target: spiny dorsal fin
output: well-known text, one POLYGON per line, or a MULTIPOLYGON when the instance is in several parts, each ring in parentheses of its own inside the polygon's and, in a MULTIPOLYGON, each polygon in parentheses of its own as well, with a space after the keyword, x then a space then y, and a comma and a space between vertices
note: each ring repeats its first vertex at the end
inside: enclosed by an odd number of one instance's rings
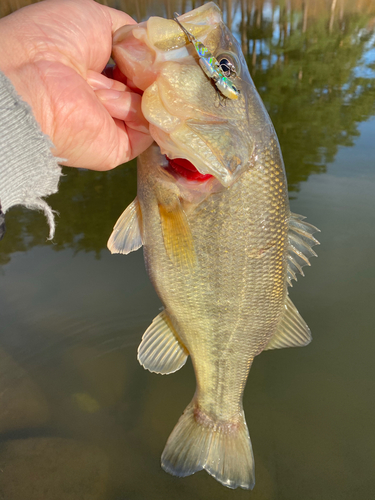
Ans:
POLYGON ((142 246, 142 237, 141 233, 142 223, 142 215, 137 196, 132 203, 128 206, 117 221, 107 244, 108 249, 113 253, 127 254, 138 249, 142 246))
POLYGON ((276 331, 268 343, 264 350, 274 349, 288 347, 294 347, 305 346, 310 343, 312 339, 310 330, 289 297, 287 296, 285 304, 285 309, 279 323, 276 331))
POLYGON ((172 373, 180 369, 186 362, 188 355, 188 351, 180 341, 166 312, 162 311, 153 321, 144 334, 140 345, 138 349, 138 360, 142 366, 152 372, 162 374, 167 374, 172 373))
POLYGON ((309 257, 313 256, 317 256, 312 247, 319 244, 318 240, 312 236, 313 233, 320 232, 316 227, 303 221, 304 217, 296 214, 292 213, 289 222, 289 252, 288 257, 287 280, 288 284, 292 287, 292 280, 297 280, 297 272, 304 276, 302 267, 306 265, 310 266, 309 257))
POLYGON ((179 201, 176 201, 173 206, 169 205, 159 204, 159 211, 163 235, 164 243, 168 257, 178 266, 182 266, 184 265, 193 268, 196 262, 196 258, 193 239, 188 221, 185 213, 179 201))

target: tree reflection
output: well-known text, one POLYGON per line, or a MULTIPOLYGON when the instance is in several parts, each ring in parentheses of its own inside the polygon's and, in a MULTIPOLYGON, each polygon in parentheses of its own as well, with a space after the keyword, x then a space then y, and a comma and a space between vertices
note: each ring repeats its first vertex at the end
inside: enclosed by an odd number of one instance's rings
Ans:
MULTIPOLYGON (((375 2, 369 0, 218 0, 226 21, 240 42, 255 83, 268 109, 279 137, 284 157, 290 191, 297 191, 300 184, 312 173, 324 172, 328 163, 333 161, 339 146, 350 146, 358 134, 358 124, 375 113, 375 2)), ((134 163, 107 173, 89 172, 67 169, 58 193, 48 200, 53 208, 60 212, 53 248, 58 250, 71 246, 76 251, 93 251, 99 256, 118 216, 136 194, 136 175, 134 163)), ((7 217, 8 233, 0 245, 0 263, 6 262, 14 251, 23 251, 36 245, 45 245, 48 231, 43 216, 20 208, 11 211, 7 217)), ((200 5, 202 1, 165 0, 161 3, 154 0, 108 0, 102 2, 125 11, 139 21, 154 15, 172 18, 174 12, 182 13, 200 5)), ((0 4, 0 14, 4 15, 31 1, 7 0, 0 4)))
POLYGON ((239 23, 237 28, 246 30, 246 34, 241 36, 241 40, 246 40, 247 46, 243 47, 253 79, 268 109, 277 132, 283 152, 288 177, 289 191, 298 190, 299 183, 304 180, 313 172, 317 173, 325 171, 325 164, 333 161, 339 146, 350 146, 358 134, 358 123, 375 113, 375 74, 371 72, 367 78, 365 69, 369 70, 371 63, 369 58, 370 50, 375 46, 373 29, 375 6, 369 2, 357 3, 361 8, 356 9, 356 2, 346 3, 342 0, 326 2, 264 2, 252 1, 253 7, 245 23, 239 23))
POLYGON ((136 162, 134 160, 110 172, 87 171, 65 167, 63 171, 64 175, 61 179, 58 193, 49 197, 48 202, 58 213, 56 217, 56 233, 52 243, 47 243, 48 227, 44 215, 21 207, 12 208, 6 215, 7 231, 0 245, 0 265, 9 261, 13 252, 25 251, 37 245, 51 244, 54 250, 60 250, 70 247, 77 252, 82 250, 94 252, 99 259, 101 250, 105 249, 107 241, 117 219, 125 208, 136 197, 136 162))

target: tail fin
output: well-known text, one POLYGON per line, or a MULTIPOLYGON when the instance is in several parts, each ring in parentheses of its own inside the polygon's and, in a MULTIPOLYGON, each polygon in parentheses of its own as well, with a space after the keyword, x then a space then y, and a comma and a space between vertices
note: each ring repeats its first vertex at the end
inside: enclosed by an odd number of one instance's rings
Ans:
POLYGON ((233 489, 239 487, 246 489, 252 489, 255 483, 254 460, 250 438, 243 412, 238 422, 216 423, 209 417, 201 412, 193 399, 180 418, 169 438, 162 455, 161 464, 165 471, 176 476, 183 477, 193 474, 198 471, 204 469, 217 480, 224 485, 233 489))

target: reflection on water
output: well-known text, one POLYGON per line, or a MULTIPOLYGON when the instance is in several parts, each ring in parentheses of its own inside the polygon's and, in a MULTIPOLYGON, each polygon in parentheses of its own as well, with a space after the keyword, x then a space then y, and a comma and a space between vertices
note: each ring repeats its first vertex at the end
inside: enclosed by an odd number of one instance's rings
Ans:
MULTIPOLYGON (((136 195, 135 162, 107 173, 65 169, 59 192, 48 200, 60 214, 54 243, 46 242, 48 231, 43 215, 20 208, 12 209, 7 216, 8 233, 0 245, 0 403, 0 471, 0 497, 7 500, 82 499, 115 500, 185 498, 242 498, 290 500, 372 498, 375 485, 374 398, 372 286, 375 276, 372 251, 375 245, 373 226, 375 106, 375 3, 370 0, 247 0, 219 2, 226 20, 242 45, 252 75, 271 116, 281 142, 292 200, 292 210, 305 215, 322 230, 319 258, 291 295, 313 332, 314 341, 308 349, 268 352, 256 359, 245 394, 245 407, 255 452, 257 483, 254 492, 230 492, 203 473, 180 481, 160 471, 159 460, 166 439, 195 389, 191 365, 167 378, 146 373, 136 362, 136 347, 144 330, 156 315, 160 304, 146 276, 141 251, 126 257, 109 255, 105 243, 120 212, 136 195)), ((105 3, 124 10, 140 21, 154 15, 172 17, 174 11, 185 12, 203 2, 114 0, 105 3)), ((7 0, 0 4, 0 14, 5 14, 29 2, 7 0)))
POLYGON ((7 216, 7 233, 12 237, 3 239, 0 250, 0 264, 7 262, 14 251, 24 251, 38 245, 47 245, 58 251, 71 247, 76 251, 94 251, 99 259, 101 250, 105 249, 108 237, 119 214, 134 198, 136 194, 136 161, 134 160, 126 165, 116 170, 105 173, 75 169, 64 168, 64 175, 61 179, 58 193, 49 198, 51 206, 58 212, 56 219, 58 229, 52 244, 46 241, 47 229, 43 215, 32 212, 19 208, 12 209, 7 216))

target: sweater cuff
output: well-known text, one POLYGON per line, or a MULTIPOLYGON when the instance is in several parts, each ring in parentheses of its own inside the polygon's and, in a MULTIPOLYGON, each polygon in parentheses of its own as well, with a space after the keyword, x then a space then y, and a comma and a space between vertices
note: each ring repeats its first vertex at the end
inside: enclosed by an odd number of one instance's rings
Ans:
POLYGON ((54 157, 49 149, 54 146, 48 136, 44 135, 34 117, 30 106, 21 99, 17 94, 9 79, 0 71, 0 198, 2 209, 4 213, 11 207, 15 205, 23 205, 29 208, 43 210, 47 218, 50 229, 49 239, 53 237, 55 228, 53 209, 41 198, 57 192, 61 169, 57 161, 64 161, 54 157))

